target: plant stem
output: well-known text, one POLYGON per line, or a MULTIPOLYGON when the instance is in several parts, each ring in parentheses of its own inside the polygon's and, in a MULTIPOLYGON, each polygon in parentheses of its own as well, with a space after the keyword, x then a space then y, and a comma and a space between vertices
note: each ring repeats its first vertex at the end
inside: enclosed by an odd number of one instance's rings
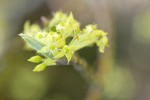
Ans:
POLYGON ((94 80, 93 77, 93 73, 92 69, 89 68, 93 68, 86 62, 87 61, 83 59, 76 54, 76 55, 73 56, 72 61, 70 64, 74 67, 74 69, 78 71, 81 75, 87 82, 90 86, 91 82, 92 84, 94 80))
MULTIPOLYGON (((90 86, 91 82, 92 84, 94 80, 93 77, 93 73, 92 69, 89 68, 92 68, 87 62, 76 54, 75 54, 72 59, 70 63, 69 64, 73 66, 75 70, 79 72, 80 74, 86 81, 90 86)), ((57 65, 67 65, 67 60, 62 58, 61 60, 56 61, 57 65)))

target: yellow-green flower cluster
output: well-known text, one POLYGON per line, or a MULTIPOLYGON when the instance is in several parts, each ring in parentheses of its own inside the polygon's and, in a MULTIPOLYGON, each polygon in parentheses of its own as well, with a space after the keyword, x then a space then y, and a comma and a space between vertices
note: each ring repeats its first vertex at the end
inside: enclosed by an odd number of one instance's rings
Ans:
POLYGON ((59 60, 63 57, 66 57, 68 62, 69 63, 72 57, 76 51, 87 46, 89 46, 96 43, 99 48, 100 53, 101 52, 104 52, 104 50, 108 42, 107 33, 103 32, 105 31, 99 30, 97 29, 96 25, 87 25, 82 31, 80 28, 80 23, 76 20, 74 18, 71 12, 69 15, 68 17, 68 15, 63 13, 64 12, 56 12, 53 17, 52 20, 48 21, 46 25, 42 28, 37 24, 30 24, 29 21, 26 22, 24 26, 24 32, 19 35, 26 41, 26 45, 25 47, 32 50, 36 50, 39 55, 31 57, 28 61, 35 63, 41 63, 37 65, 33 71, 41 71, 45 69, 47 67, 45 66, 55 65, 57 60, 59 60))

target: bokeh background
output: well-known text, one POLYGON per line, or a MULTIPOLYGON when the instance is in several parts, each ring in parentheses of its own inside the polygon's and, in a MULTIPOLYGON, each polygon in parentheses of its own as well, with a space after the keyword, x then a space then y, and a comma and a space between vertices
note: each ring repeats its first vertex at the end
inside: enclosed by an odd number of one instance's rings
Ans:
POLYGON ((150 0, 0 0, 0 100, 150 100, 150 52, 150 0), (84 58, 90 65, 94 65, 95 73, 95 77, 99 84, 101 84, 100 89, 94 88, 90 88, 89 84, 87 84, 84 78, 71 66, 64 66, 48 67, 44 72, 36 73, 32 71, 34 64, 27 62, 27 60, 30 56, 35 55, 35 52, 26 51, 22 48, 24 44, 22 39, 17 35, 22 32, 24 22, 27 20, 31 21, 31 23, 41 23, 41 16, 44 16, 50 19, 53 13, 60 10, 66 13, 72 12, 77 20, 81 22, 81 28, 88 24, 93 23, 97 24, 98 28, 102 29, 109 33, 109 46, 106 50, 104 54, 98 54, 96 47, 91 47, 85 48, 79 51, 80 56, 84 58))

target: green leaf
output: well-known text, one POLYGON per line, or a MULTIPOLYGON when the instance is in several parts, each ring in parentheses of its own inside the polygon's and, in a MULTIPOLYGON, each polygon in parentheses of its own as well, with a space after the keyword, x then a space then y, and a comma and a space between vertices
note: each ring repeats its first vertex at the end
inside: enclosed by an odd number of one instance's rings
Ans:
POLYGON ((46 46, 42 47, 39 51, 38 49, 37 53, 48 53, 49 51, 48 46, 46 46))
POLYGON ((45 64, 42 63, 42 64, 37 65, 34 69, 33 71, 36 72, 44 71, 46 68, 45 64))
POLYGON ((65 21, 67 19, 67 15, 64 13, 60 11, 58 13, 57 11, 54 15, 53 19, 51 19, 51 21, 49 23, 49 27, 52 28, 53 27, 61 21, 65 21))
POLYGON ((99 48, 99 52, 103 53, 105 48, 108 44, 108 38, 105 36, 103 37, 98 41, 96 42, 98 43, 96 43, 99 48))
POLYGON ((24 25, 24 31, 26 31, 30 29, 30 22, 28 21, 26 21, 24 25))
POLYGON ((38 63, 42 61, 44 59, 39 56, 34 56, 30 58, 27 60, 34 63, 38 63))
POLYGON ((24 34, 18 34, 28 43, 29 43, 32 48, 36 50, 40 50, 41 48, 45 46, 46 45, 38 41, 32 37, 28 35, 24 34))
POLYGON ((87 25, 83 31, 86 33, 90 33, 98 28, 95 27, 97 26, 95 25, 87 25))
POLYGON ((65 45, 63 49, 64 52, 68 62, 69 63, 73 55, 73 51, 71 50, 72 48, 66 45, 65 45))
MULTIPOLYGON (((32 37, 28 35, 24 34, 18 34, 33 48, 33 49, 37 51, 43 48, 44 46, 45 48, 45 44, 42 43, 38 41, 32 37)), ((48 53, 40 53, 46 57, 53 58, 51 57, 53 56, 48 53)))
POLYGON ((65 44, 65 39, 64 41, 61 37, 60 39, 55 42, 57 43, 55 43, 58 48, 61 47, 63 47, 65 44))
POLYGON ((76 34, 77 34, 76 31, 76 29, 78 33, 80 29, 79 30, 80 25, 78 21, 75 20, 72 13, 70 13, 68 17, 64 23, 64 30, 62 31, 63 35, 63 37, 68 38, 66 37, 73 36, 76 34))
POLYGON ((56 65, 55 60, 51 59, 45 59, 43 63, 43 64, 47 66, 56 65))
POLYGON ((63 50, 60 52, 55 56, 53 57, 56 58, 60 58, 64 56, 65 54, 63 50))
POLYGON ((32 34, 32 35, 40 31, 41 30, 39 25, 37 24, 33 24, 31 25, 29 21, 26 21, 24 25, 24 33, 28 34, 32 34))
POLYGON ((65 26, 64 28, 64 24, 63 26, 60 22, 60 24, 56 25, 56 29, 59 33, 60 32, 63 30, 64 30, 65 26))
POLYGON ((55 56, 59 53, 57 47, 56 49, 51 51, 52 55, 55 56))
POLYGON ((66 52, 65 55, 67 59, 68 63, 69 63, 73 55, 73 54, 70 50, 67 54, 66 52))

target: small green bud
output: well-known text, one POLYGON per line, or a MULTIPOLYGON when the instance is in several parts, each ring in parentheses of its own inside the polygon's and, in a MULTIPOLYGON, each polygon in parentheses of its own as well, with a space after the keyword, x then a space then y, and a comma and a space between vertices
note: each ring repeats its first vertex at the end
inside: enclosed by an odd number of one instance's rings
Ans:
POLYGON ((60 35, 56 33, 54 33, 53 36, 54 41, 57 41, 60 37, 60 35))
POLYGON ((34 70, 32 71, 37 72, 44 71, 46 67, 43 63, 38 65, 34 68, 34 70))
POLYGON ((39 56, 34 56, 30 58, 27 60, 34 63, 38 63, 42 61, 44 59, 39 56))
POLYGON ((80 29, 76 29, 74 32, 74 34, 80 34, 81 32, 81 30, 80 29))
POLYGON ((50 31, 49 34, 52 35, 56 32, 50 31))
POLYGON ((87 25, 85 29, 84 30, 85 33, 89 33, 97 29, 96 26, 97 25, 87 25))
POLYGON ((43 37, 43 35, 41 34, 39 34, 37 35, 38 39, 44 38, 43 37))
POLYGON ((54 45, 50 45, 49 48, 50 50, 54 50, 56 46, 54 45))
POLYGON ((65 50, 64 48, 64 53, 68 53, 69 51, 69 49, 67 47, 65 50))
POLYGON ((64 30, 64 26, 61 25, 61 24, 57 24, 59 25, 56 25, 56 29, 58 32, 64 30))

